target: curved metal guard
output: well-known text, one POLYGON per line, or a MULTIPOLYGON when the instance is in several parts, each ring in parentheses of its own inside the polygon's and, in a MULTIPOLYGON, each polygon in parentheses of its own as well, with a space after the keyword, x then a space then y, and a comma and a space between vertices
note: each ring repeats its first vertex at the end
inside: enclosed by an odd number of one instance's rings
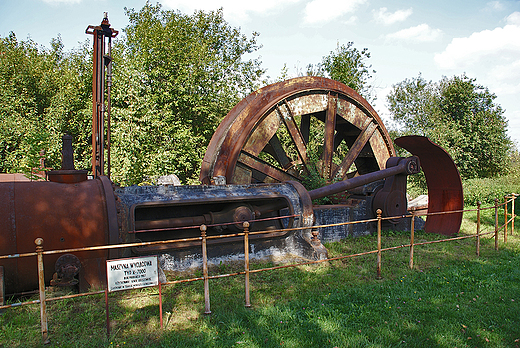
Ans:
MULTIPOLYGON (((449 154, 442 148, 425 137, 419 136, 406 136, 395 139, 394 143, 420 158, 420 164, 425 175, 428 188, 428 213, 435 213, 447 211, 458 211, 463 209, 463 191, 461 179, 457 168, 449 154)), ((426 220, 425 231, 447 235, 453 235, 459 232, 463 214, 459 212, 457 213, 441 214, 429 215, 426 220)))

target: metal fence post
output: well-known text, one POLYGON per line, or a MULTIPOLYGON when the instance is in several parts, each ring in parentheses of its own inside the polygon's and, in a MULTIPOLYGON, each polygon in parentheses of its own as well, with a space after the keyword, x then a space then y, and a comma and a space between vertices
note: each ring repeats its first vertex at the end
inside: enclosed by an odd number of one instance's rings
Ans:
POLYGON ((480 217, 481 201, 477 202, 477 223, 476 242, 476 255, 479 256, 480 256, 480 217))
POLYGON ((0 266, 0 306, 3 306, 5 303, 5 289, 4 274, 4 270, 3 266, 0 266))
POLYGON ((107 287, 106 287, 104 292, 105 300, 105 308, 106 320, 106 324, 107 340, 110 336, 110 326, 109 307, 108 288, 108 280, 107 282, 107 287))
POLYGON ((508 205, 507 207, 508 202, 507 201, 508 197, 506 194, 504 197, 504 243, 507 243, 507 239, 508 221, 508 205))
POLYGON ((43 253, 44 249, 43 246, 43 242, 44 242, 42 238, 37 238, 35 241, 36 246, 37 258, 38 269, 39 287, 40 311, 41 319, 41 324, 42 340, 44 344, 50 343, 48 336, 47 314, 46 309, 45 286, 44 268, 43 259, 43 253))
POLYGON ((243 221, 244 235, 244 251, 245 273, 245 307, 251 307, 250 301, 250 297, 249 276, 250 275, 249 268, 249 236, 248 238, 249 232, 249 222, 245 221, 244 223, 243 221))
POLYGON ((162 285, 160 280, 160 278, 158 282, 159 298, 159 306, 160 324, 160 328, 163 329, 163 314, 162 297, 162 285))
POLYGON ((516 197, 517 197, 515 193, 512 193, 512 208, 511 213, 512 217, 511 228, 511 235, 513 235, 514 229, 514 223, 516 215, 515 214, 515 203, 516 197))
POLYGON ((494 232, 495 242, 495 250, 498 251, 498 198, 495 198, 494 203, 495 201, 494 209, 495 207, 495 228, 494 232))
POLYGON ((200 228, 202 240, 202 245, 203 267, 204 289, 205 306, 205 310, 204 314, 211 314, 210 305, 209 289, 208 268, 207 260, 206 241, 206 235, 207 225, 201 225, 200 228))
POLYGON ((381 279, 381 230, 382 218, 381 216, 382 212, 381 208, 376 211, 377 217, 377 268, 377 274, 376 279, 381 279))
POLYGON ((410 269, 413 269, 414 261, 414 228, 415 212, 412 212, 411 225, 410 247, 410 258, 409 265, 410 269))

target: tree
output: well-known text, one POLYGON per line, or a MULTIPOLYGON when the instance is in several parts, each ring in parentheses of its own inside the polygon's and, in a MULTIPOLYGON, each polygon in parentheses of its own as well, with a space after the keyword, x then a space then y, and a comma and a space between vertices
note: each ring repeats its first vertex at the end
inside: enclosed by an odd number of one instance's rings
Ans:
POLYGON ((485 87, 476 83, 476 79, 464 75, 450 78, 445 77, 437 83, 425 81, 420 74, 417 78, 403 80, 394 86, 387 99, 394 121, 401 125, 400 134, 414 134, 426 136, 447 150, 457 165, 463 178, 492 177, 504 173, 507 168, 508 155, 512 145, 511 141, 507 134, 507 121, 504 116, 504 110, 494 102, 496 95, 492 93, 485 87))
POLYGON ((329 55, 323 57, 322 62, 315 65, 311 64, 307 65, 307 75, 328 77, 334 80, 339 81, 350 87, 362 95, 366 99, 370 101, 375 99, 373 94, 372 87, 369 82, 376 70, 371 70, 372 66, 367 64, 366 60, 370 58, 370 53, 367 48, 363 48, 361 51, 354 47, 354 42, 348 42, 347 45, 337 45, 336 51, 331 51, 329 55))
MULTIPOLYGON (((200 11, 187 15, 174 11, 163 11, 160 6, 146 3, 140 11, 126 10, 130 23, 115 41, 113 49, 112 124, 112 176, 115 182, 126 185, 136 184, 161 175, 175 173, 184 183, 196 181, 204 151, 219 122, 240 99, 259 87, 260 77, 264 72, 258 59, 243 59, 245 54, 253 53, 260 48, 256 43, 257 32, 249 39, 237 29, 230 27, 223 18, 222 10, 207 13, 200 11)), ((64 52, 60 37, 52 40, 50 49, 39 47, 31 40, 19 42, 13 32, 7 38, 0 38, 0 162, 0 172, 29 172, 38 165, 40 149, 46 150, 47 166, 60 168, 61 135, 68 133, 74 136, 76 169, 90 169, 91 158, 92 86, 92 67, 91 50, 87 44, 72 52, 64 52)))
POLYGON ((257 59, 243 60, 243 56, 260 49, 256 42, 257 32, 249 39, 237 29, 229 26, 223 17, 222 10, 207 12, 198 11, 191 15, 186 15, 179 12, 162 10, 160 5, 151 5, 147 3, 140 11, 126 10, 130 23, 124 30, 126 35, 114 48, 113 131, 113 165, 114 179, 124 184, 136 184, 147 178, 174 173, 184 182, 195 182, 206 147, 220 121, 241 98, 258 88, 259 79, 264 72, 257 59))
MULTIPOLYGON (((61 137, 65 132, 76 137, 77 144, 82 144, 89 131, 85 124, 84 114, 88 114, 90 98, 90 82, 88 66, 86 59, 89 55, 85 48, 69 53, 64 52, 60 37, 52 40, 50 49, 39 47, 32 40, 18 41, 14 32, 7 37, 0 40, 0 102, 0 172, 21 172, 30 173, 32 168, 37 167, 39 163, 39 152, 45 149, 46 166, 59 169, 61 157, 61 137)), ((85 150, 88 146, 88 142, 84 147, 79 146, 76 152, 76 160, 80 167, 86 163, 85 150)))

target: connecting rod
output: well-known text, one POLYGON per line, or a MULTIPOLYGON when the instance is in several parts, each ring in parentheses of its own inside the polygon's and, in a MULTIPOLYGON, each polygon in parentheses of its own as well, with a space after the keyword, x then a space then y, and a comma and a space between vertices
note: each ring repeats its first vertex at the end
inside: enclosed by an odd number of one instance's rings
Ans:
POLYGON ((409 175, 419 173, 420 169, 420 164, 418 156, 412 156, 407 158, 402 158, 397 165, 392 167, 381 170, 338 182, 333 184, 309 191, 309 194, 312 200, 325 197, 334 194, 365 185, 366 184, 389 177, 400 174, 405 174, 409 175))

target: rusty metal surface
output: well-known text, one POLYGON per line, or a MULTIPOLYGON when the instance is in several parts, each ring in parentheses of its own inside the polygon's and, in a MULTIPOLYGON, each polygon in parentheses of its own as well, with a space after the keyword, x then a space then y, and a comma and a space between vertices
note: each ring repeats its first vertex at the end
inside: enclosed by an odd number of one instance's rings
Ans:
POLYGON ((73 151, 72 142, 72 136, 66 134, 62 138, 62 151, 61 169, 59 170, 47 171, 46 174, 49 181, 61 183, 67 183, 69 184, 76 183, 87 180, 87 170, 75 170, 74 167, 73 151))
MULTIPOLYGON (((200 181, 205 184, 210 184, 212 177, 225 176, 229 184, 245 184, 255 182, 272 182, 287 180, 282 172, 301 180, 293 165, 306 166, 309 138, 313 125, 310 119, 315 119, 325 127, 322 132, 324 152, 321 169, 327 180, 338 166, 331 159, 342 139, 349 148, 355 145, 349 161, 355 162, 357 173, 362 174, 383 169, 387 159, 395 154, 392 142, 378 115, 373 109, 358 93, 341 83, 326 78, 306 76, 269 85, 247 96, 232 109, 218 127, 207 149, 201 168, 200 181), (280 142, 276 135, 282 128, 292 142, 289 147, 281 150, 280 142), (262 152, 272 155, 277 164, 270 163, 270 167, 259 165, 264 164, 262 152), (374 124, 367 133, 362 131, 370 122, 374 124), (360 133, 363 133, 362 140, 355 142, 360 133), (278 167, 274 171, 271 167, 278 167), (250 180, 246 182, 238 180, 250 180)), ((342 174, 348 169, 343 169, 342 174)))
MULTIPOLYGON (((64 249, 109 244, 106 202, 114 199, 113 192, 106 192, 99 180, 90 180, 75 184, 63 184, 51 182, 22 182, 0 183, 0 251, 0 255, 8 255, 35 252, 34 239, 43 238, 48 249, 64 249)), ((38 287, 38 279, 36 271, 36 257, 0 260, 0 265, 4 266, 7 293, 11 294, 38 287)), ((80 253, 83 264, 81 275, 85 281, 94 287, 103 285, 103 267, 98 264, 106 257, 107 251, 89 251, 80 253)), ((60 255, 46 255, 44 258, 46 266, 45 271, 45 281, 50 281, 54 272, 54 264, 60 255)))
POLYGON ((419 160, 413 156, 408 158, 401 158, 395 157, 392 159, 399 159, 398 165, 397 165, 384 169, 345 180, 326 186, 309 191, 309 194, 312 200, 317 199, 365 185, 379 180, 401 174, 416 174, 419 170, 419 160))
POLYGON ((74 277, 78 275, 81 268, 81 262, 77 256, 72 254, 64 254, 58 258, 54 266, 56 274, 56 278, 51 279, 51 285, 64 286, 69 286, 74 285, 78 283, 78 280, 74 277))
POLYGON ((322 177, 331 180, 331 174, 332 160, 335 148, 334 143, 336 128, 337 100, 337 95, 331 94, 329 93, 325 120, 324 141, 323 147, 322 162, 323 162, 322 169, 322 177))
POLYGON ((41 331, 42 335, 42 340, 43 344, 47 344, 51 342, 48 341, 48 331, 47 316, 45 294, 45 280, 43 258, 43 238, 37 238, 34 242, 36 245, 37 258, 38 272, 38 283, 40 306, 41 331))
MULTIPOLYGON (((119 213, 124 217, 121 232, 125 242, 131 242, 137 238, 143 241, 182 239, 182 241, 164 245, 160 245, 131 249, 135 253, 167 252, 171 255, 178 255, 178 262, 183 262, 189 253, 200 254, 200 241, 192 238, 199 236, 198 225, 203 224, 207 225, 207 244, 211 246, 209 253, 214 256, 218 249, 219 256, 235 254, 241 245, 242 238, 233 234, 241 229, 237 224, 250 219, 250 241, 254 241, 256 253, 273 248, 286 249, 296 255, 302 253, 307 256, 312 254, 307 231, 288 231, 282 229, 297 226, 312 226, 313 220, 312 203, 306 191, 301 184, 275 183, 258 185, 180 186, 135 186, 116 189, 119 213), (226 239, 212 239, 220 235, 228 235, 226 239), (261 229, 269 233, 254 234, 261 229)), ((191 255, 188 261, 196 259, 191 255)))
MULTIPOLYGON (((95 26, 89 25, 84 33, 93 35, 93 74, 92 87, 93 103, 92 110, 93 114, 92 133, 92 172, 95 177, 104 175, 104 171, 105 119, 105 111, 107 114, 107 122, 110 126, 110 94, 111 78, 109 73, 108 80, 108 95, 105 99, 105 67, 110 74, 112 61, 111 56, 111 40, 118 35, 118 31, 111 28, 108 18, 108 13, 105 12, 103 20, 99 26, 95 26), (105 39, 109 40, 105 44, 105 39)), ((108 150, 110 150, 110 134, 108 129, 107 139, 108 143, 108 150)), ((107 156, 110 157, 109 151, 107 156)))
POLYGON ((87 180, 87 170, 57 170, 55 171, 48 171, 47 176, 48 180, 52 182, 61 183, 71 184, 81 182, 87 180))
MULTIPOLYGON (((425 137, 417 136, 407 136, 395 139, 395 144, 405 149, 420 158, 422 170, 425 174, 428 188, 428 212, 433 213, 447 211, 458 211, 463 209, 463 191, 461 179, 457 168, 454 162, 446 151, 425 137)), ((448 235, 453 235, 459 232, 462 219, 462 212, 458 213, 446 214, 437 214, 428 216, 426 222, 425 231, 430 232, 448 235)))

